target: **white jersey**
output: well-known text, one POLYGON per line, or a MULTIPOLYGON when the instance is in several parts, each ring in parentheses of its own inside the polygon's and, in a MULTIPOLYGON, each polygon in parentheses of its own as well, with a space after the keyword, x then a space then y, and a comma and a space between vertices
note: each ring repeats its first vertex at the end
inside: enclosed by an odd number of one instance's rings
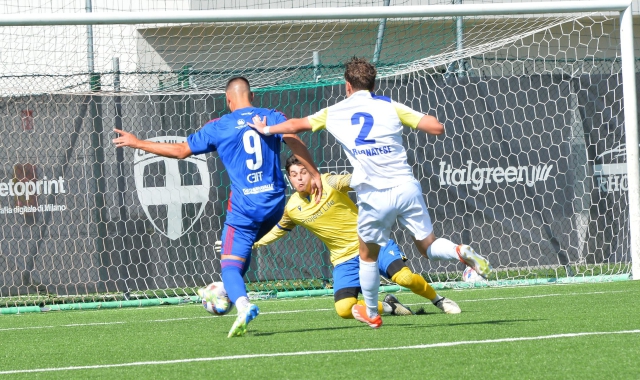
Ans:
POLYGON ((342 144, 351 164, 354 168, 351 186, 355 191, 361 191, 369 186, 375 189, 386 189, 411 181, 415 181, 411 167, 408 165, 406 151, 402 143, 402 129, 404 124, 415 129, 424 114, 382 96, 377 96, 367 91, 358 91, 339 103, 323 109, 307 118, 315 131, 325 128, 342 144))

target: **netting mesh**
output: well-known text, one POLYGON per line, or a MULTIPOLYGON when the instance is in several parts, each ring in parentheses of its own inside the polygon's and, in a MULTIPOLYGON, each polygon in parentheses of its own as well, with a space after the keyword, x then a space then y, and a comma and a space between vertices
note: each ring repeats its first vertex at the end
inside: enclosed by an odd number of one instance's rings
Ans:
MULTIPOLYGON (((415 176, 421 182, 437 235, 470 244, 491 261, 498 280, 576 277, 630 273, 630 256, 618 18, 604 14, 464 18, 461 30, 456 18, 388 19, 379 41, 380 20, 346 20, 224 24, 138 25, 93 25, 91 50, 86 26, 0 27, 0 277, 0 306, 112 298, 155 297, 193 294, 193 288, 219 279, 220 262, 212 247, 220 237, 229 191, 228 175, 216 154, 182 160, 151 159, 131 150, 114 149, 112 128, 128 130, 147 140, 181 141, 209 120, 228 113, 222 88, 231 75, 247 75, 256 91, 255 106, 277 108, 290 117, 302 117, 344 99, 342 64, 350 55, 373 57, 380 41, 377 92, 436 117, 445 125, 446 133, 438 138, 406 130, 405 144, 415 176)), ((247 277, 249 290, 281 291, 322 288, 331 285, 331 267, 325 246, 299 227, 286 238, 256 253, 247 277)), ((409 257, 408 265, 431 281, 459 282, 462 264, 431 263, 418 255, 406 231, 396 228, 393 236, 409 257)), ((339 144, 327 132, 302 136, 322 171, 342 172, 352 170, 339 144)), ((94 11, 181 10, 212 8, 208 1, 135 2, 94 2, 94 11)), ((84 1, 42 2, 36 7, 26 7, 17 2, 0 4, 2 12, 84 12, 84 1)), ((222 8, 289 7, 289 2, 227 2, 214 4, 222 8)), ((310 7, 381 4, 362 1, 319 1, 302 4, 310 7)))
MULTIPOLYGON (((0 29, 2 43, 0 88, 3 94, 66 93, 85 93, 94 90, 98 83, 92 79, 92 73, 101 74, 99 86, 102 92, 114 91, 114 80, 122 93, 221 92, 229 75, 245 75, 252 81, 254 88, 321 83, 341 82, 343 61, 350 55, 372 56, 376 49, 380 19, 347 21, 330 20, 290 22, 214 24, 54 26, 13 27, 0 29), (314 65, 313 52, 318 52, 319 61, 314 65), (120 80, 113 78, 117 70, 120 80), (118 59, 118 65, 114 67, 114 58, 118 59)), ((460 48, 457 38, 457 19, 452 17, 426 20, 390 20, 386 21, 378 63, 381 76, 390 76, 427 69, 442 71, 459 57, 472 56, 510 44, 573 19, 576 15, 544 15, 524 17, 465 18, 463 25, 464 45, 460 48)), ((593 50, 605 55, 611 53, 593 46, 607 32, 604 23, 581 26, 582 34, 559 29, 546 37, 550 41, 538 41, 543 51, 512 52, 496 55, 496 59, 513 58, 527 60, 538 57, 554 60, 572 60, 577 53, 587 59, 593 50), (572 42, 579 51, 564 51, 563 47, 569 35, 578 40, 572 42)), ((94 4, 94 12, 120 10, 127 11, 213 9, 208 1, 190 2, 167 1, 150 4, 143 2, 119 8, 114 4, 94 4)), ((67 12, 85 12, 83 1, 66 3, 44 2, 39 7, 5 6, 7 12, 46 12, 59 5, 67 12)), ((250 2, 219 4, 218 9, 288 8, 289 2, 250 2)), ((343 5, 335 2, 319 1, 297 5, 316 7, 343 5)), ((351 1, 343 3, 350 6, 381 5, 377 2, 351 1)), ((534 46, 529 42, 523 49, 530 49, 534 46)), ((614 59, 615 55, 595 58, 614 59)), ((408 1, 395 5, 414 4, 408 1)))

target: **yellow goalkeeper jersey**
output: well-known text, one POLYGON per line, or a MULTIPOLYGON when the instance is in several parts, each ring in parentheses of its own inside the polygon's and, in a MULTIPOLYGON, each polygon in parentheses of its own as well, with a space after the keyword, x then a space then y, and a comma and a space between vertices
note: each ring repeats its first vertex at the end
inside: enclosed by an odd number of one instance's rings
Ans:
POLYGON ((286 205, 282 218, 273 229, 254 244, 254 249, 270 244, 283 237, 297 225, 301 226, 309 230, 325 244, 330 252, 330 260, 334 266, 355 257, 359 251, 359 242, 357 232, 357 207, 346 193, 352 189, 350 186, 351 174, 343 175, 322 174, 323 192, 321 201, 317 204, 313 196, 303 197, 297 192, 291 196, 286 205))

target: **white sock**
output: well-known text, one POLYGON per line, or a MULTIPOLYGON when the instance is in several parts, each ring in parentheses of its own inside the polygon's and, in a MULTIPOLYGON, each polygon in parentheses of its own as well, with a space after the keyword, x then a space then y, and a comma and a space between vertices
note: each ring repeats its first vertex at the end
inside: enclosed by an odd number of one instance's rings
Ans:
POLYGON ((250 305, 250 302, 247 296, 242 296, 237 299, 235 304, 238 311, 247 307, 250 305))
POLYGON ((368 317, 373 317, 378 315, 378 295, 380 282, 377 262, 365 262, 360 259, 359 264, 359 271, 360 283, 367 310, 368 317))
POLYGON ((456 249, 458 245, 446 239, 442 238, 438 238, 431 244, 427 250, 427 254, 430 259, 436 261, 440 260, 444 260, 453 261, 451 260, 459 261, 459 258, 456 249))
POLYGON ((436 293, 436 297, 435 298, 431 300, 434 305, 443 298, 443 297, 437 294, 436 293))

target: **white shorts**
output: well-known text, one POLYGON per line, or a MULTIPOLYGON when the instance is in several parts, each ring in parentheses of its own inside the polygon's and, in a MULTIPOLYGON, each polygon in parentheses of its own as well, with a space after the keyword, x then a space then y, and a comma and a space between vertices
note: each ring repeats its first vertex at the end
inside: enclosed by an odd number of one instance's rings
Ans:
POLYGON ((365 243, 375 243, 384 247, 388 240, 395 221, 408 230, 418 240, 424 239, 433 232, 433 226, 425 204, 420 185, 417 181, 411 181, 398 186, 382 190, 368 189, 358 193, 358 205, 359 209, 358 220, 358 233, 365 243))

